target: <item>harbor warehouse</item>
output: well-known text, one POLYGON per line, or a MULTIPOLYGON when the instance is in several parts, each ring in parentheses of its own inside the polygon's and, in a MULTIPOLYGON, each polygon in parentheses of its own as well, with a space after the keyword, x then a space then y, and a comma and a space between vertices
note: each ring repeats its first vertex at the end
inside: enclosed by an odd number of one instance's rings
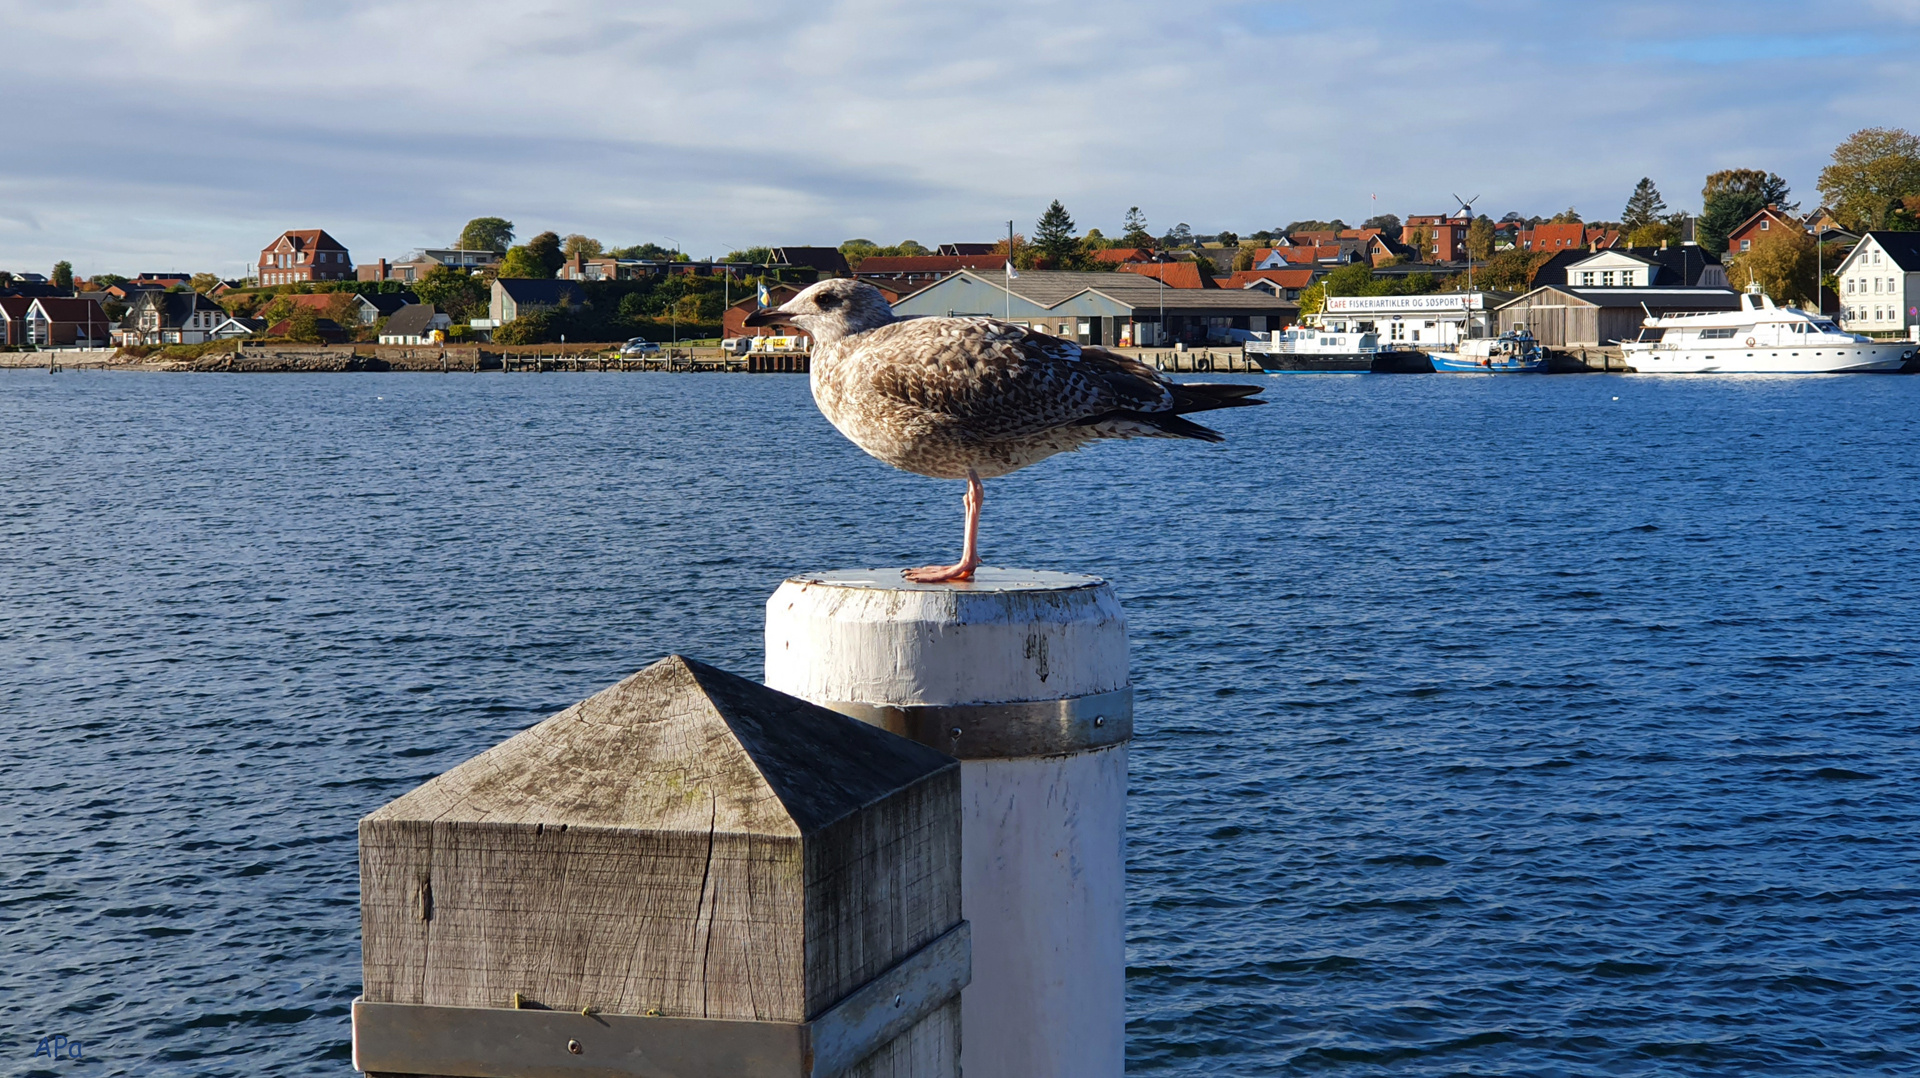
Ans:
POLYGON ((1542 346, 1556 348, 1609 345, 1636 337, 1645 318, 1680 313, 1734 310, 1739 306, 1737 293, 1723 288, 1675 287, 1630 288, 1540 287, 1501 305, 1497 311, 1499 328, 1503 333, 1524 325, 1542 346))
POLYGON ((1260 289, 1181 288, 1165 286, 1153 278, 1132 274, 1099 272, 1023 271, 1011 281, 999 273, 961 270, 893 304, 898 316, 991 316, 1084 344, 1115 346, 1156 346, 1179 342, 1201 344, 1229 329, 1268 332, 1292 322, 1298 305, 1260 289))

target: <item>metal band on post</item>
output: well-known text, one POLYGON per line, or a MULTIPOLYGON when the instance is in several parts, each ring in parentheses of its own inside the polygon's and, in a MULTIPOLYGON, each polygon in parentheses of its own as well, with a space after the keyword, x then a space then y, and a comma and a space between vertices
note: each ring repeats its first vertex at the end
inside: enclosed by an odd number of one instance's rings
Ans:
POLYGON ((1133 733, 1133 689, 1129 686, 1115 691, 1056 700, 960 705, 881 705, 841 701, 824 702, 823 706, 962 759, 1008 759, 1067 755, 1130 741, 1133 733))
POLYGON ((848 1070, 959 994, 971 979, 971 928, 965 920, 809 1021, 790 1022, 617 1015, 537 1009, 453 1007, 353 1001, 353 1065, 357 1071, 384 1074, 458 1075, 479 1078, 829 1078, 848 1070))

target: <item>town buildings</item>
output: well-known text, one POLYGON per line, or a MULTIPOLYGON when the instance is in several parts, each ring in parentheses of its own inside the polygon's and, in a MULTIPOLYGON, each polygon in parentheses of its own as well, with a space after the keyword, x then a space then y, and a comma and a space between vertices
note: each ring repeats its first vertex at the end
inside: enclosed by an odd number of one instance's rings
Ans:
POLYGON ((498 265, 502 256, 494 251, 457 248, 429 249, 417 249, 404 258, 390 263, 384 259, 359 266, 356 271, 357 279, 363 281, 382 281, 393 280, 411 283, 422 279, 435 269, 443 266, 469 272, 476 272, 498 265))
POLYGON ((31 300, 25 315, 25 343, 38 347, 104 348, 111 344, 109 320, 98 302, 90 297, 38 297, 31 300))
POLYGON ((227 319, 226 312, 206 296, 195 292, 164 292, 144 291, 137 294, 119 323, 119 343, 124 346, 143 345, 194 344, 206 341, 214 329, 227 319))
POLYGON ((451 318, 432 305, 415 303, 403 307, 389 317, 378 338, 379 344, 410 345, 426 345, 435 343, 434 333, 444 333, 451 325, 451 318))
POLYGON ((963 270, 898 301, 893 307, 897 315, 980 315, 1000 318, 1084 344, 1128 346, 1170 344, 1176 342, 1204 343, 1218 331, 1230 328, 1263 332, 1290 323, 1298 305, 1260 289, 1174 288, 1138 274, 1026 270, 1010 281, 1004 275, 963 270))
POLYGON ((1920 233, 1906 232, 1868 231, 1833 271, 1838 279, 1841 326, 1848 331, 1869 334, 1903 333, 1920 322, 1920 233))
POLYGON ((261 285, 272 285, 355 279, 355 273, 347 250, 322 229, 288 230, 262 250, 256 267, 261 285))

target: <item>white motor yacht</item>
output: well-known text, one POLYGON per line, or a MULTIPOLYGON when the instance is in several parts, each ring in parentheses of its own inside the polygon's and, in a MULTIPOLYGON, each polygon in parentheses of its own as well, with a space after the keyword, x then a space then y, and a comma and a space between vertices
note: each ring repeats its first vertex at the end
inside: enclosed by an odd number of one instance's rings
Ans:
POLYGON ((1913 358, 1917 347, 1913 341, 1880 341, 1842 331, 1831 319, 1792 307, 1780 307, 1755 287, 1740 296, 1739 310, 1647 317, 1637 340, 1621 342, 1627 367, 1640 373, 1802 373, 1895 372, 1913 358))

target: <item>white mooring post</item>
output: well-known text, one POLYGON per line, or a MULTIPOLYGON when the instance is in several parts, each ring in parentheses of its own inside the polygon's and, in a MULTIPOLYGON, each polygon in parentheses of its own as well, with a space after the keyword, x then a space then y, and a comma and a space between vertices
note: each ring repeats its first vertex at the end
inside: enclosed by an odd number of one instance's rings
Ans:
POLYGON ((890 729, 962 759, 962 913, 973 926, 973 981, 962 994, 961 1062, 967 1078, 1118 1078, 1124 1070, 1124 824, 1132 703, 1124 616, 1110 588, 1097 577, 983 568, 970 583, 921 585, 890 569, 800 576, 786 581, 768 602, 765 669, 768 686, 890 729))

